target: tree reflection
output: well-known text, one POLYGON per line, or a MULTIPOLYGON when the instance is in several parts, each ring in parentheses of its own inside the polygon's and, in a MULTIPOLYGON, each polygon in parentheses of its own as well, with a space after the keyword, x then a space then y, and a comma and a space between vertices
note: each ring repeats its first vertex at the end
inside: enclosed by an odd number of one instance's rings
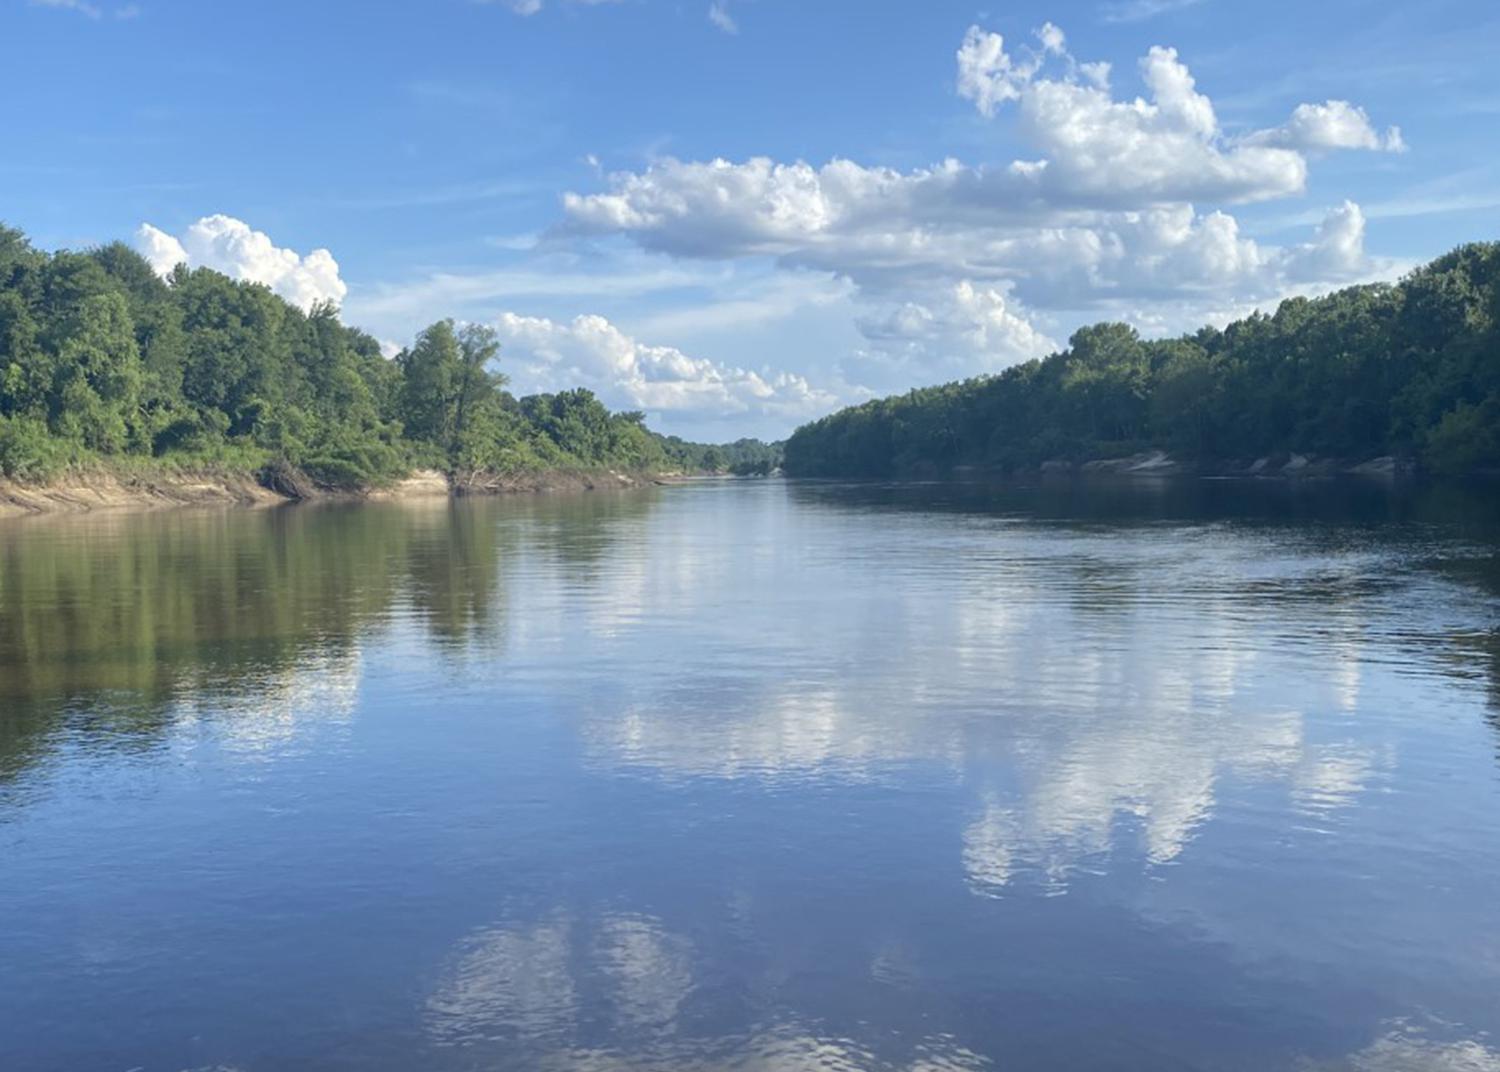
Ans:
POLYGON ((0 777, 9 780, 55 747, 64 728, 111 736, 115 747, 153 749, 182 710, 273 722, 298 705, 323 710, 352 705, 359 678, 359 655, 368 632, 388 629, 396 617, 418 623, 438 653, 458 654, 475 643, 494 655, 504 648, 508 619, 507 574, 523 558, 559 556, 588 576, 622 532, 650 511, 654 496, 563 496, 553 500, 469 500, 243 510, 107 514, 8 523, 0 532, 0 777))

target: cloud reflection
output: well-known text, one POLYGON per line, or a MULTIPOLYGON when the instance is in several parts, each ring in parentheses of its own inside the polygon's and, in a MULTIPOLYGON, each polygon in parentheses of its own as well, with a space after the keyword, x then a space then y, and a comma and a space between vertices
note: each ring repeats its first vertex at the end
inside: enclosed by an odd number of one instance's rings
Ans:
POLYGON ((480 930, 462 942, 424 1009, 428 1032, 440 1045, 461 1048, 475 1059, 518 1061, 524 1052, 525 1067, 593 1072, 711 1072, 976 1072, 993 1066, 949 1035, 934 1034, 909 1043, 899 1055, 882 1055, 859 1041, 815 1032, 789 1018, 742 1034, 699 1035, 683 1028, 682 1011, 696 989, 693 945, 649 916, 609 915, 594 921, 558 916, 539 921, 501 925, 480 930), (597 988, 611 1025, 609 1049, 590 1044, 596 1028, 588 1020, 597 988))
POLYGON ((939 1034, 920 1041, 909 1058, 883 1059, 853 1040, 809 1034, 794 1025, 785 1025, 741 1039, 721 1040, 689 1039, 636 1056, 598 1050, 573 1050, 541 1060, 536 1067, 547 1069, 575 1069, 584 1072, 774 1072, 979 1072, 996 1067, 988 1060, 939 1034))
MULTIPOLYGON (((1107 597, 1068 602, 1033 591, 1059 568, 1028 563, 1024 570, 986 574, 987 584, 964 585, 952 600, 897 601, 877 609, 860 600, 846 602, 848 618, 828 615, 799 632, 809 651, 763 673, 695 677, 688 662, 622 712, 597 706, 580 729, 592 759, 603 766, 644 772, 669 781, 698 778, 842 782, 899 781, 911 764, 926 765, 973 795, 961 830, 963 868, 975 893, 994 893, 1028 872, 1056 893, 1078 867, 1124 848, 1152 866, 1178 860, 1226 793, 1278 786, 1285 808, 1323 818, 1350 804, 1390 761, 1328 722, 1323 712, 1344 712, 1356 699, 1364 648, 1353 624, 1328 649, 1321 691, 1285 688, 1278 652, 1267 647, 1251 620, 1227 607, 1182 609, 1137 593, 1116 574, 1107 597), (830 677, 824 668, 857 641, 864 653, 855 672, 830 677), (1290 699, 1320 704, 1319 717, 1281 706, 1290 699)), ((1061 581, 1089 584, 1065 561, 1061 581)))
POLYGON ((560 915, 542 921, 485 928, 465 940, 426 1007, 429 1032, 441 1043, 461 1044, 490 1040, 557 1040, 571 1037, 579 1027, 581 1001, 579 978, 602 981, 618 1027, 624 1032, 670 1027, 693 985, 687 941, 666 932, 656 920, 644 916, 614 915, 592 924, 560 915))
POLYGON ((638 916, 614 916, 605 921, 601 929, 597 958, 604 970, 604 975, 614 983, 617 1020, 626 1028, 667 1028, 674 1023, 681 1005, 693 988, 689 944, 683 939, 664 931, 655 920, 638 916))
POLYGON ((564 1035, 576 1022, 578 1003, 570 962, 571 927, 561 918, 522 927, 495 928, 471 935, 438 991, 427 1001, 429 1031, 438 1041, 453 1044, 499 1038, 543 1038, 564 1035))
POLYGON ((1474 1039, 1455 1041, 1436 1041, 1413 1032, 1398 1030, 1382 1036, 1365 1048, 1343 1059, 1330 1063, 1307 1062, 1303 1067, 1308 1072, 1500 1072, 1500 1050, 1493 1049, 1474 1039))
POLYGON ((201 687, 187 691, 172 711, 178 738, 203 725, 214 726, 227 747, 246 756, 263 755, 294 742, 312 723, 349 723, 357 710, 362 672, 362 660, 359 649, 306 652, 298 665, 273 667, 230 690, 201 687))

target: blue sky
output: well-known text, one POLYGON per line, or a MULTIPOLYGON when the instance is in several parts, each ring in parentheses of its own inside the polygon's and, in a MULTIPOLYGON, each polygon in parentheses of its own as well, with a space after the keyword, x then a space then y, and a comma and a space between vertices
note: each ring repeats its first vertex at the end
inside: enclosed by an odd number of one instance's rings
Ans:
POLYGON ((337 297, 348 319, 395 347, 440 316, 495 323, 505 343, 500 364, 521 391, 587 384, 613 405, 647 409, 659 428, 709 439, 776 435, 843 402, 998 369, 1051 350, 1082 322, 1123 318, 1149 333, 1176 331, 1355 281, 1387 278, 1462 241, 1500 238, 1500 8, 1475 0, 1424 3, 1130 0, 977 6, 943 0, 856 3, 843 0, 426 0, 422 3, 206 3, 181 0, 0 0, 0 33, 9 89, 1 100, 0 217, 49 249, 127 237, 164 266, 182 258, 270 284, 294 301, 337 297))

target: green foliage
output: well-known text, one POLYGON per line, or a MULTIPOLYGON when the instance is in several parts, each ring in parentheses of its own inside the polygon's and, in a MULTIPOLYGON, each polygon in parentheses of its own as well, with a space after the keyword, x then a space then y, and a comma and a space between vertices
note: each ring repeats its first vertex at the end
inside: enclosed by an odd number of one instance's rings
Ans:
POLYGON ((1447 472, 1500 468, 1500 243, 1467 245, 1409 276, 1398 285, 1356 286, 1315 300, 1289 299, 1271 316, 1256 314, 1225 327, 1171 340, 1143 340, 1126 324, 1103 324, 1078 330, 1063 351, 994 376, 922 390, 853 407, 800 428, 785 445, 787 471, 808 476, 891 476, 975 467, 1001 470, 1032 466, 1052 458, 1083 460, 1160 447, 1194 459, 1228 461, 1292 452, 1349 458, 1399 455, 1447 472))
POLYGON ((744 438, 727 444, 709 445, 686 442, 676 437, 664 437, 659 440, 671 467, 681 470, 709 473, 734 473, 738 475, 766 475, 782 466, 782 443, 766 443, 758 439, 744 438))
POLYGON ((16 479, 38 481, 52 477, 74 459, 68 443, 52 436, 45 422, 33 417, 18 416, 14 417, 0 417, 0 474, 16 479))
POLYGON ((1458 473, 1492 467, 1500 457, 1500 396, 1492 395, 1479 405, 1461 402, 1444 416, 1427 436, 1426 454, 1431 466, 1440 471, 1458 473))
POLYGON ((304 313, 262 286, 180 266, 164 281, 130 248, 118 242, 83 253, 35 251, 19 231, 0 226, 0 473, 18 479, 43 480, 69 465, 110 458, 114 464, 225 465, 256 472, 269 465, 300 472, 326 488, 364 488, 385 484, 420 465, 460 474, 551 469, 724 469, 741 458, 740 444, 717 450, 649 432, 640 412, 613 414, 586 389, 518 399, 504 391, 505 377, 494 370, 500 349, 493 329, 443 320, 429 327, 393 362, 383 357, 376 339, 340 323, 336 308, 321 304, 304 313))

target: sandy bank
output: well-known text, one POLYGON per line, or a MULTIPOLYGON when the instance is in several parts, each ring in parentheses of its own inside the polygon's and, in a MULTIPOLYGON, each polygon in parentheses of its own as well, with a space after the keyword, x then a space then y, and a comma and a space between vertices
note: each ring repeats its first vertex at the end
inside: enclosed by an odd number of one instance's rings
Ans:
POLYGON ((100 471, 72 473, 44 484, 22 483, 0 477, 0 517, 58 513, 77 513, 119 509, 152 509, 169 507, 218 505, 261 506, 287 502, 286 498, 260 485, 253 475, 203 472, 166 473, 140 476, 100 471))
POLYGON ((71 473, 56 480, 34 484, 0 478, 0 518, 32 515, 123 510, 144 510, 193 506, 257 507, 283 505, 306 500, 391 501, 469 495, 558 492, 638 487, 671 479, 619 472, 548 472, 517 474, 474 474, 455 482, 437 470, 419 470, 390 486, 362 492, 329 492, 306 488, 294 495, 264 486, 255 474, 226 472, 166 472, 144 475, 99 470, 71 473))
POLYGON ((1288 453, 1257 458, 1253 460, 1179 460, 1160 450, 1151 450, 1129 456, 1076 462, 1064 459, 1045 460, 1036 470, 1043 474, 1101 474, 1158 477, 1185 475, 1196 476, 1273 478, 1326 478, 1349 475, 1391 479, 1413 475, 1417 471, 1410 461, 1388 456, 1362 460, 1288 453))

